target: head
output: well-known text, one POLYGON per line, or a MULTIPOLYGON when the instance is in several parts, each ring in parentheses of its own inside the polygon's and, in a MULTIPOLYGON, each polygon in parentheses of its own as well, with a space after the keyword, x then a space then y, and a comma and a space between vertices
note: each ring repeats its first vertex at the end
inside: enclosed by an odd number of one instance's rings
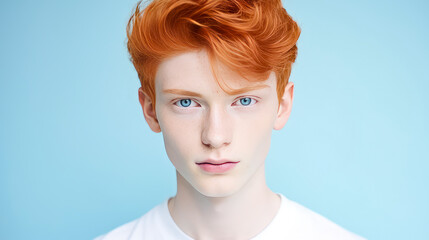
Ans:
POLYGON ((139 91, 139 98, 146 120, 153 131, 163 133, 166 152, 181 178, 204 195, 213 197, 228 196, 237 191, 249 181, 256 172, 262 168, 269 149, 272 129, 281 129, 287 121, 292 107, 293 91, 293 83, 288 81, 292 64, 295 60, 297 52, 296 42, 301 30, 283 8, 280 0, 267 1, 235 0, 228 1, 218 0, 155 0, 147 6, 144 11, 140 11, 139 3, 127 26, 128 49, 142 85, 139 91), (202 170, 199 164, 207 159, 218 160, 224 159, 236 163, 232 169, 222 173, 213 173, 202 170))

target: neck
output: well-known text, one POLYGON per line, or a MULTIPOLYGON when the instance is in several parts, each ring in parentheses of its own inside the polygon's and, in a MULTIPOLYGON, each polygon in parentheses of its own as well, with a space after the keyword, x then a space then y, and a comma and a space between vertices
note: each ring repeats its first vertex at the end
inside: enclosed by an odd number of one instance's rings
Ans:
POLYGON ((276 214, 280 206, 280 200, 279 196, 270 190, 266 184, 265 177, 264 164, 255 174, 238 192, 226 197, 208 197, 200 193, 194 188, 177 172, 177 195, 169 201, 168 205, 171 216, 180 229, 192 238, 209 240, 212 239, 248 239, 255 236, 263 230, 272 220, 276 214))

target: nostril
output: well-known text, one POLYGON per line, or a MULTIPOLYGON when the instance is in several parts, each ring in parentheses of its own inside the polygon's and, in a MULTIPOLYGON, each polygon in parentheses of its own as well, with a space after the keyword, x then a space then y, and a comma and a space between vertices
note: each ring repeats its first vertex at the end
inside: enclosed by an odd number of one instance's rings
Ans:
POLYGON ((231 135, 232 135, 231 131, 214 131, 210 132, 207 132, 203 133, 202 138, 202 143, 208 147, 213 148, 217 148, 228 145, 231 141, 232 137, 231 135))

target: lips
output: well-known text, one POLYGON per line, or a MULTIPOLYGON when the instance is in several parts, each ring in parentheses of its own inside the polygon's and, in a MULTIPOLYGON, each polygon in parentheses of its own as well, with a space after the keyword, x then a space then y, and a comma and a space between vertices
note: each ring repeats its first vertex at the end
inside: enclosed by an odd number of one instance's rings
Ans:
POLYGON ((227 163, 237 163, 240 161, 233 161, 225 159, 215 160, 211 159, 207 159, 207 160, 200 162, 195 163, 199 165, 202 164, 208 164, 219 165, 227 163))
POLYGON ((233 161, 223 159, 219 160, 207 159, 207 160, 200 162, 195 163, 204 171, 210 173, 224 173, 233 168, 240 162, 238 161, 235 162, 233 161))

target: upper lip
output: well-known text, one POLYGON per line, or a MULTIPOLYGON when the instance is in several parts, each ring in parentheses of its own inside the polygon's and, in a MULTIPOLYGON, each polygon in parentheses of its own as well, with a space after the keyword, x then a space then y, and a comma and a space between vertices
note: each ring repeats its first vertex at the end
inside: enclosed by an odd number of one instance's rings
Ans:
POLYGON ((221 159, 217 160, 213 159, 206 159, 206 160, 195 163, 198 164, 206 164, 206 163, 210 164, 214 164, 218 165, 226 163, 237 163, 240 161, 233 161, 226 159, 221 159))

